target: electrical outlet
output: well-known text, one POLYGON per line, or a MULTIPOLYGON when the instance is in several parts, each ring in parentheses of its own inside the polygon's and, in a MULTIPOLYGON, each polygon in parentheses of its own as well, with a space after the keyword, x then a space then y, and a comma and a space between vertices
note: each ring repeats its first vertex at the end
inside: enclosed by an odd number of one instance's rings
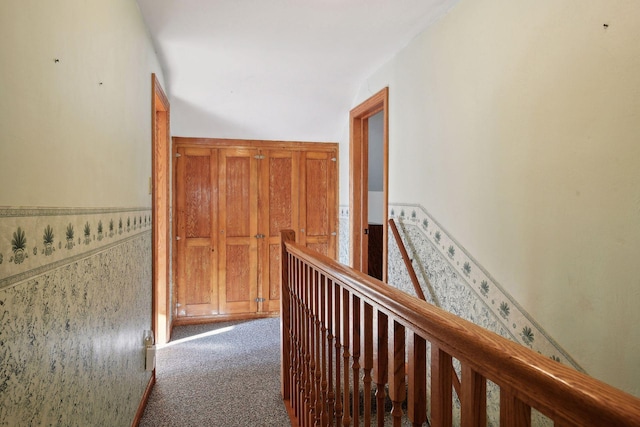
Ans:
POLYGON ((152 346, 145 347, 145 370, 148 371, 152 371, 155 369, 156 353, 156 346, 154 345, 150 345, 152 346))
POLYGON ((156 351, 156 347, 154 344, 154 338, 152 330, 145 330, 143 337, 145 356, 145 371, 153 371, 155 368, 156 351))

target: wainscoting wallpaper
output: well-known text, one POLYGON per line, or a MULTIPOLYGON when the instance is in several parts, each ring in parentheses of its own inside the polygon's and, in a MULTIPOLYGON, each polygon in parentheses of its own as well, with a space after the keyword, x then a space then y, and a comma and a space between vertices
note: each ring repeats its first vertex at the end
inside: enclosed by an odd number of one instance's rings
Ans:
MULTIPOLYGON (((585 372, 501 286, 421 205, 389 204, 389 217, 394 219, 420 282, 423 293, 429 302, 498 334, 579 371, 585 372)), ((388 258, 388 280, 390 284, 412 295, 416 295, 393 235, 389 229, 388 258)), ((349 207, 340 206, 340 262, 349 265, 349 207)), ((498 425, 499 403, 499 393, 495 385, 488 383, 488 407, 489 425, 498 425)), ((539 414, 534 414, 534 425, 547 425, 549 421, 539 414)))
POLYGON ((339 211, 339 236, 338 246, 339 244, 338 253, 338 261, 343 264, 348 265, 350 264, 350 253, 349 247, 350 239, 349 208, 350 207, 340 206, 339 211))
POLYGON ((0 425, 53 425, 76 426, 97 425, 130 426, 151 374, 144 370, 143 335, 151 326, 151 214, 149 209, 48 209, 0 208, 0 409, 0 425))

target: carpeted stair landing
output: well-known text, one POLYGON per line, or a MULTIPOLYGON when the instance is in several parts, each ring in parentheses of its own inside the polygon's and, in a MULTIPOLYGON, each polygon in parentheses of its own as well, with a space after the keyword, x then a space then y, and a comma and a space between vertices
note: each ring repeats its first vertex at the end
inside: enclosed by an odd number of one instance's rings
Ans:
POLYGON ((280 357, 279 318, 174 327, 172 342, 158 350, 156 366, 156 382, 140 424, 141 427, 200 426, 290 426, 290 421, 280 395, 280 357))

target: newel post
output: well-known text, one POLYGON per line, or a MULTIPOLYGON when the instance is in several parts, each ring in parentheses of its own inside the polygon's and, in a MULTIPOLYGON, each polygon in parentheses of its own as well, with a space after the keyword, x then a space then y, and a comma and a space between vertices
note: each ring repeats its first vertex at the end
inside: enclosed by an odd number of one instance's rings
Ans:
POLYGON ((281 230, 281 277, 280 300, 280 319, 281 341, 281 393, 284 400, 291 400, 291 385, 289 377, 290 373, 291 337, 290 333, 291 321, 289 279, 289 262, 285 242, 295 242, 295 232, 292 230, 281 230))

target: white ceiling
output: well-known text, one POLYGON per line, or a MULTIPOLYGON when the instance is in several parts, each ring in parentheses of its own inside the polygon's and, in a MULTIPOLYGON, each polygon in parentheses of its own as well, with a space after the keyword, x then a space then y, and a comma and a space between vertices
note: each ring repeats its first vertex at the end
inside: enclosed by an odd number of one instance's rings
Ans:
POLYGON ((320 141, 337 141, 348 124, 348 114, 358 89, 363 80, 388 60, 418 34, 448 11, 459 0, 137 0, 154 42, 164 71, 165 89, 170 97, 172 134, 179 136, 320 141))

